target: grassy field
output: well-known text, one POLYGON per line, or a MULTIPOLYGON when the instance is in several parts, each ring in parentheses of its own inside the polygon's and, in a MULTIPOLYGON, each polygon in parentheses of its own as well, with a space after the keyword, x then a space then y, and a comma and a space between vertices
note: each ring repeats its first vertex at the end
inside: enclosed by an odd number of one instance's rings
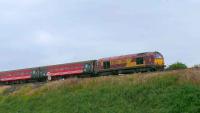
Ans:
POLYGON ((58 81, 49 83, 42 85, 37 85, 31 84, 15 86, 8 86, 0 87, 0 113, 200 113, 200 70, 194 70, 186 70, 166 72, 159 73, 143 74, 137 74, 122 76, 113 76, 92 78, 80 79, 70 79, 63 81, 58 81))

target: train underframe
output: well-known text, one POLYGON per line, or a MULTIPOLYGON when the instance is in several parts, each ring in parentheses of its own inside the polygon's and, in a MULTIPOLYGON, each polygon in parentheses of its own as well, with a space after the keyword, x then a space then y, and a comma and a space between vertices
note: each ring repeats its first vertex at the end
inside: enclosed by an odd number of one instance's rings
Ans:
POLYGON ((145 67, 130 68, 118 69, 112 69, 104 71, 91 73, 78 74, 74 75, 66 75, 50 76, 46 76, 39 78, 30 79, 24 80, 19 80, 11 81, 1 82, 0 84, 3 85, 19 84, 28 83, 42 82, 49 81, 61 80, 64 79, 62 80, 69 78, 75 78, 73 77, 81 78, 90 77, 105 76, 114 75, 127 74, 140 73, 151 72, 160 71, 164 71, 164 66, 147 66, 145 67))
POLYGON ((164 66, 145 66, 147 67, 143 67, 131 68, 117 69, 112 69, 99 72, 97 72, 98 74, 96 75, 103 76, 112 75, 127 74, 140 73, 151 72, 160 71, 164 71, 164 66))

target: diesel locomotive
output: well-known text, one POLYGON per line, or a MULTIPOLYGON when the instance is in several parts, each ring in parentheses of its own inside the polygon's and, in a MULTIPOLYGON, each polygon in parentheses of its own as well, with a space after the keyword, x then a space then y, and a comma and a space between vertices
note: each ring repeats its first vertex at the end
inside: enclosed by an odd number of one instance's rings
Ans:
POLYGON ((164 60, 164 58, 162 54, 158 52, 146 52, 144 53, 134 54, 118 56, 106 58, 103 58, 96 60, 85 61, 79 62, 70 63, 55 65, 44 66, 32 68, 23 69, 8 71, 0 72, 0 83, 3 84, 21 83, 28 82, 47 81, 61 79, 71 77, 90 77, 104 75, 104 76, 109 75, 127 74, 130 73, 147 72, 160 71, 164 70, 165 65, 164 60))

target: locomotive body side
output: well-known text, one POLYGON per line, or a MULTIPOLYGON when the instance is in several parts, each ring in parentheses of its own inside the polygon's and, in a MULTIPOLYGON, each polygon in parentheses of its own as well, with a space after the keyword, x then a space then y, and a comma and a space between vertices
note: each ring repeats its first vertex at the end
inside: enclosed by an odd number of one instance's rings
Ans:
POLYGON ((122 74, 138 72, 155 71, 156 71, 159 66, 159 68, 163 67, 164 63, 164 59, 163 57, 161 58, 162 55, 160 53, 156 52, 149 52, 145 53, 135 54, 121 56, 106 58, 99 59, 97 62, 97 70, 99 74, 122 74), (158 58, 155 57, 159 55, 161 56, 158 58))

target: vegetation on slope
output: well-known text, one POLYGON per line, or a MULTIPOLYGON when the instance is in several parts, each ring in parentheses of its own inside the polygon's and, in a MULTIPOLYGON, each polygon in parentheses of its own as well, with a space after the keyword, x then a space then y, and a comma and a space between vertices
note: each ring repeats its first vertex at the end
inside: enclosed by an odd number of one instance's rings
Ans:
POLYGON ((186 69, 188 68, 186 64, 180 62, 176 62, 176 63, 169 65, 166 70, 173 70, 186 69))
POLYGON ((165 72, 161 73, 143 74, 138 74, 123 76, 114 76, 93 78, 79 79, 70 79, 63 81, 59 81, 48 83, 44 85, 35 85, 31 84, 22 86, 8 86, 0 88, 0 109, 1 113, 196 113, 200 112, 200 70, 180 70, 182 71, 165 72))

